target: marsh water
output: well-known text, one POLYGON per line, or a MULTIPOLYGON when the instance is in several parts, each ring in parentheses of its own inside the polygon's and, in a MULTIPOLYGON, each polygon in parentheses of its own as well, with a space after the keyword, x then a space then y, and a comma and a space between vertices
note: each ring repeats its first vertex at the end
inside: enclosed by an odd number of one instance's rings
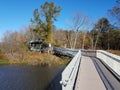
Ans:
POLYGON ((60 71, 62 71, 65 66, 56 66, 58 67, 54 66, 50 67, 32 66, 0 66, 0 90, 45 90, 49 89, 47 88, 51 82, 57 75, 60 71))

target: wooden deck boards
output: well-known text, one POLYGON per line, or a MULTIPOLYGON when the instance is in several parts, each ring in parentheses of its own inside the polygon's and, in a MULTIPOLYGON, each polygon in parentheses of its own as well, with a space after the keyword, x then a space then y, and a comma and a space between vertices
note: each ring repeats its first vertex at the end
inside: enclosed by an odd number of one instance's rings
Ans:
POLYGON ((91 59, 89 58, 91 57, 82 56, 80 67, 78 74, 78 76, 75 87, 75 90, 106 90, 106 89, 97 71, 91 59))

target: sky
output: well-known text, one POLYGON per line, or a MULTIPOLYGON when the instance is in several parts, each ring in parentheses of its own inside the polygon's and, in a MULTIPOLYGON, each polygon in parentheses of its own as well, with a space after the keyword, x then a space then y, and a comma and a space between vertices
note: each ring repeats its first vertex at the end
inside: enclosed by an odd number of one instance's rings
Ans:
POLYGON ((66 29, 67 27, 67 23, 69 23, 69 19, 70 21, 74 13, 78 12, 82 13, 81 12, 90 17, 91 20, 95 22, 102 17, 107 17, 107 11, 112 8, 115 4, 115 0, 0 0, 0 39, 3 36, 4 32, 12 30, 12 31, 16 31, 25 26, 27 26, 31 24, 30 19, 31 18, 33 17, 33 12, 35 8, 39 8, 41 4, 42 4, 47 1, 50 2, 54 2, 56 5, 61 7, 62 9, 58 18, 57 22, 54 23, 58 29, 66 29))

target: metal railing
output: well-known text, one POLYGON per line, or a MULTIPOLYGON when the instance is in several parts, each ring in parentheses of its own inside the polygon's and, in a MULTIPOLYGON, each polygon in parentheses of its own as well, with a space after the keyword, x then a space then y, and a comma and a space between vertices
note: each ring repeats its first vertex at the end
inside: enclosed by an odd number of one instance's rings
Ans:
POLYGON ((62 86, 62 90, 73 90, 75 82, 75 80, 77 77, 77 73, 78 71, 81 58, 81 51, 78 51, 78 52, 67 66, 62 73, 62 80, 60 82, 62 86))
POLYGON ((96 50, 81 50, 81 54, 84 56, 86 56, 95 57, 96 55, 96 50))
POLYGON ((53 50, 55 53, 56 54, 62 55, 66 56, 73 57, 76 55, 79 50, 75 49, 64 48, 54 47, 53 50))

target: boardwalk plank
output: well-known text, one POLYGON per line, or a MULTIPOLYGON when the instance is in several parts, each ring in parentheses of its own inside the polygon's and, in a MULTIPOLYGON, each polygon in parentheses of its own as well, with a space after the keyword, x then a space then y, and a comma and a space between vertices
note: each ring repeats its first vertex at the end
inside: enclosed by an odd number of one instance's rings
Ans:
POLYGON ((75 90, 106 90, 106 89, 97 71, 91 59, 89 58, 91 57, 82 56, 80 68, 78 74, 78 76, 75 87, 75 90))

